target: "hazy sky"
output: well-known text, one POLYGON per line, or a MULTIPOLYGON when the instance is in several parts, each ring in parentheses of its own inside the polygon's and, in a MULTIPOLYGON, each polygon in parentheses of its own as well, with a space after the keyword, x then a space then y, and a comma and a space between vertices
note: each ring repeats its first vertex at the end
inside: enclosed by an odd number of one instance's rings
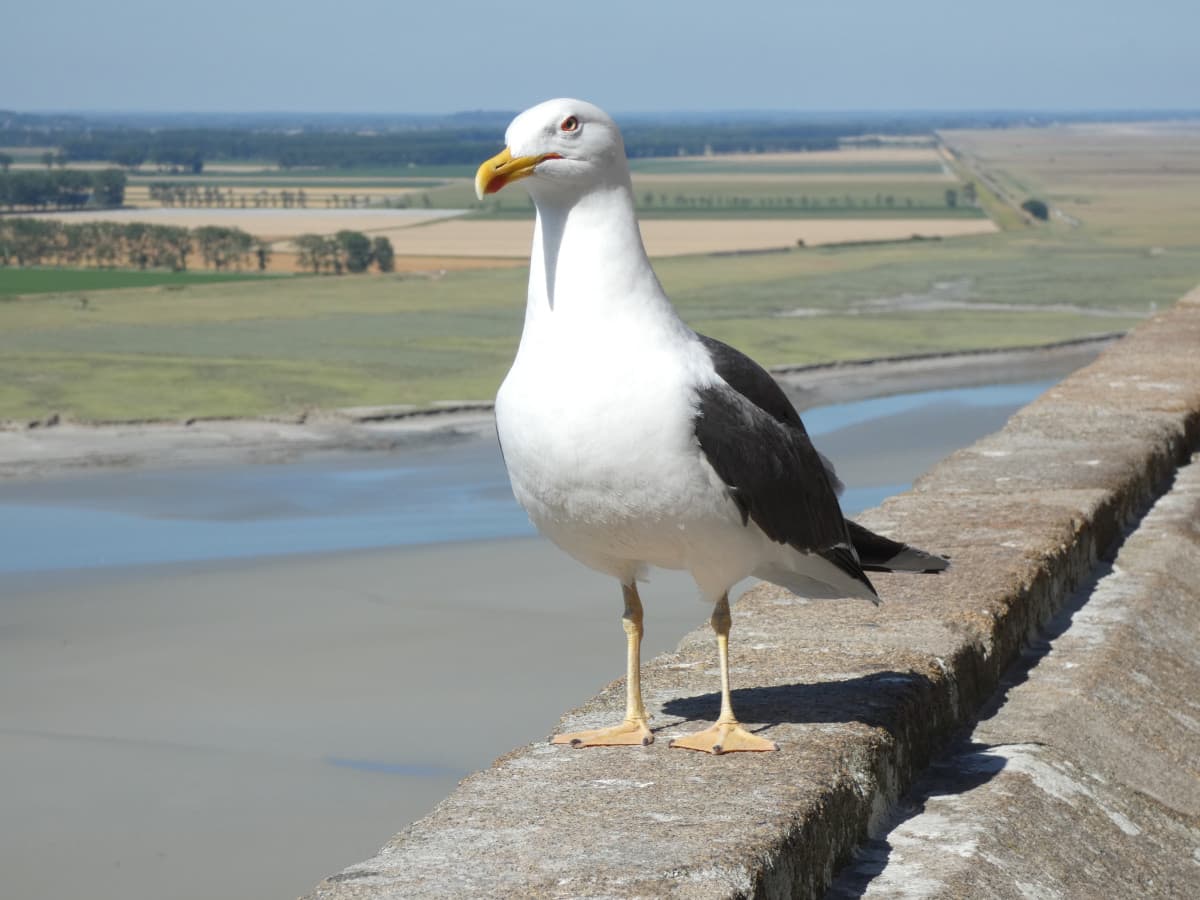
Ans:
POLYGON ((59 0, 53 3, 13 2, 0 18, 0 109, 48 110, 448 112, 469 109, 518 109, 550 96, 578 96, 619 112, 710 109, 1200 108, 1200 2, 1190 0, 1011 0, 984 4, 963 0, 692 0, 624 0, 485 3, 456 0, 341 0, 212 0, 184 5, 135 0, 106 5, 92 0, 59 0))

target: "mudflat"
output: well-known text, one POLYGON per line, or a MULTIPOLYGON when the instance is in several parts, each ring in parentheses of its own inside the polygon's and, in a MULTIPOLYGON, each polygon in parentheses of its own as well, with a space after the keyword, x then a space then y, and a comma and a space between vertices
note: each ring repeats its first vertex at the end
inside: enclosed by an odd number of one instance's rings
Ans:
MULTIPOLYGON (((619 589, 540 539, 502 539, 377 550, 0 575, 0 764, 6 776, 5 816, 0 817, 0 868, 15 895, 123 898, 239 897, 294 897, 346 861, 372 855, 379 841, 427 811, 463 776, 520 744, 545 738, 560 712, 621 673, 623 654, 619 589)), ((89 466, 99 479, 108 466, 280 459, 340 447, 355 429, 390 428, 391 454, 443 440, 448 427, 479 441, 491 440, 486 410, 384 423, 211 423, 189 427, 129 426, 121 429, 49 428, 0 433, 9 487, 53 486, 55 477, 89 466), (400 430, 411 444, 394 445, 400 430)), ((1001 407, 909 410, 836 428, 816 438, 851 488, 904 484, 946 453, 999 426, 1009 413, 1001 407)), ((1097 351, 1095 346, 984 361, 876 363, 869 369, 804 373, 803 405, 976 381, 1028 380, 1059 375, 1097 351)), ((673 648, 683 634, 709 616, 686 575, 656 572, 641 592, 647 606, 645 658, 673 648)))

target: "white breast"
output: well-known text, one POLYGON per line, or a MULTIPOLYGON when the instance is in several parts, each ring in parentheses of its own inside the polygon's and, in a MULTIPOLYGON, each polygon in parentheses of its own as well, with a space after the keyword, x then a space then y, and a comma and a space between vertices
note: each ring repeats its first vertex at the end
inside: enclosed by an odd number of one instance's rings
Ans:
POLYGON ((515 494, 541 532, 585 564, 625 579, 645 565, 690 569, 697 541, 711 542, 714 527, 721 531, 742 523, 722 484, 702 456, 693 432, 695 383, 712 377, 711 364, 701 346, 685 332, 673 336, 592 323, 584 339, 563 322, 555 335, 539 334, 533 345, 526 340, 496 399, 497 428, 515 494))

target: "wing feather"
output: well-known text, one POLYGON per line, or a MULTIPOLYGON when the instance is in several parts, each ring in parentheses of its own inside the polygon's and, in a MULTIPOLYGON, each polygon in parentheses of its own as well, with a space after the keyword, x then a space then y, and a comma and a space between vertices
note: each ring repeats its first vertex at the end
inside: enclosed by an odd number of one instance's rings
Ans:
POLYGON ((694 431, 703 454, 726 485, 745 522, 752 520, 769 538, 804 553, 816 553, 873 590, 856 556, 837 498, 836 477, 811 442, 799 416, 783 392, 766 371, 741 353, 712 338, 701 338, 722 381, 698 390, 694 431))

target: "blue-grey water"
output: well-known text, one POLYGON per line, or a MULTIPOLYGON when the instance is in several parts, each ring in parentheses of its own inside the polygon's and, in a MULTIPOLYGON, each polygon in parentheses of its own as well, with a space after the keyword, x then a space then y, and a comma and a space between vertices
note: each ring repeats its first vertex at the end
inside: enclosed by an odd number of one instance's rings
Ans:
MULTIPOLYGON (((0 831, 0 871, 12 896, 129 900, 296 897, 332 871, 372 854, 386 836, 426 812, 463 777, 520 743, 545 739, 559 714, 623 671, 625 652, 617 585, 535 538, 511 495, 494 438, 477 436, 394 452, 308 456, 293 464, 161 469, 134 468, 0 484, 0 767, 5 776, 0 831)), ((842 504, 851 513, 897 492, 947 454, 993 431, 1050 382, 914 394, 808 410, 804 420, 849 487, 842 504)), ((710 614, 686 573, 656 571, 642 592, 647 613, 644 659, 669 650, 710 614)))
MULTIPOLYGON (((0 574, 152 564, 378 548, 531 535, 532 526, 512 497, 495 439, 472 438, 393 456, 372 454, 329 456, 292 463, 165 469, 134 469, 0 485, 0 574)), ((893 463, 904 456, 890 446, 860 447, 853 438, 871 423, 893 420, 893 429, 922 429, 922 421, 944 424, 989 409, 996 415, 983 418, 979 435, 947 435, 948 446, 936 448, 934 459, 980 436, 1053 383, 1038 382, 911 393, 810 409, 803 416, 810 433, 822 450, 843 435, 843 454, 832 454, 848 486, 842 506, 850 515, 906 488, 915 472, 893 463), (876 455, 858 479, 847 477, 841 457, 866 452, 876 455)))

